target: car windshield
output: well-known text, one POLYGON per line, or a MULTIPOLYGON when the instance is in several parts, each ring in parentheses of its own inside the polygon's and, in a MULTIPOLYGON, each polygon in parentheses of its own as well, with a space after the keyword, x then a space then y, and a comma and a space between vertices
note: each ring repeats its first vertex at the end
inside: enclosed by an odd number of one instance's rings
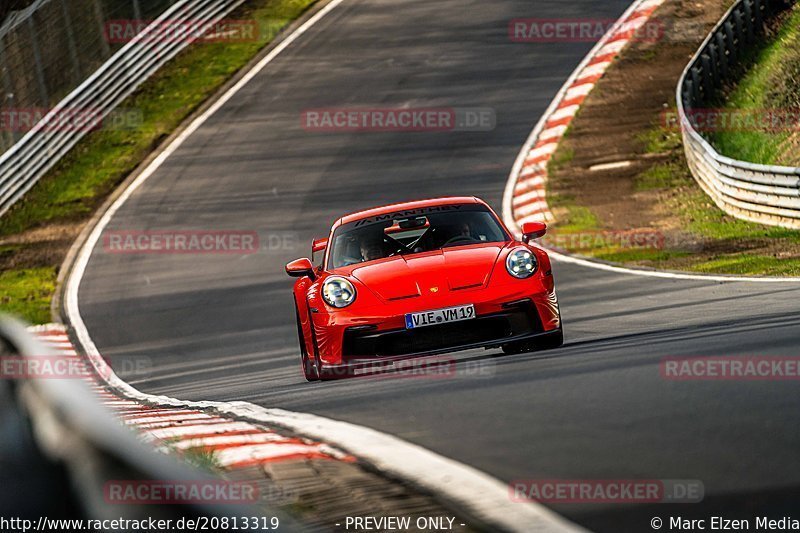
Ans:
POLYGON ((494 215, 483 206, 455 205, 410 210, 367 218, 340 226, 334 233, 330 251, 329 268, 333 269, 394 256, 421 253, 446 248, 481 243, 504 242, 510 239, 494 215))

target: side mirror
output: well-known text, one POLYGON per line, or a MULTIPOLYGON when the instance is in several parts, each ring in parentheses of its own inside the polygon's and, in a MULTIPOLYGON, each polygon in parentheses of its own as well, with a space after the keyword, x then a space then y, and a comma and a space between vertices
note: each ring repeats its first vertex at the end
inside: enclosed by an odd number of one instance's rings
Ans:
POLYGON ((521 228, 523 236, 522 238, 523 242, 527 243, 533 240, 543 237, 547 231, 547 227, 545 223, 539 222, 529 222, 522 224, 521 228))
POLYGON ((328 238, 319 238, 321 239, 316 239, 312 241, 312 255, 318 252, 323 251, 327 248, 328 244, 328 238))
POLYGON ((324 252, 328 245, 328 238, 320 238, 312 240, 312 253, 311 258, 313 262, 316 252, 324 252))
POLYGON ((315 279, 314 269, 311 261, 307 258, 301 258, 287 264, 285 268, 286 272, 289 276, 299 278, 309 276, 312 280, 315 279))

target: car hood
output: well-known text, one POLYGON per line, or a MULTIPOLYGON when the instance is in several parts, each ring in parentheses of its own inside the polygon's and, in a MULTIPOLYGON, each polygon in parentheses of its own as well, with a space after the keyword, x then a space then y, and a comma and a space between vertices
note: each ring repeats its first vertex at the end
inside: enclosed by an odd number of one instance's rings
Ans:
POLYGON ((350 274, 384 300, 394 300, 417 297, 424 294, 484 287, 488 284, 493 269, 504 243, 466 247, 457 247, 420 254, 396 257, 354 268, 350 274))

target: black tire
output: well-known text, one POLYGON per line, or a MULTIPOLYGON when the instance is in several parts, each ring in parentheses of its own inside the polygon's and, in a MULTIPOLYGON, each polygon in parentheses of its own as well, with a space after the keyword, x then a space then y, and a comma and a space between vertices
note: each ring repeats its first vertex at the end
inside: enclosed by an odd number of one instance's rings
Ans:
POLYGON ((503 353, 510 355, 555 349, 562 346, 564 342, 563 328, 553 332, 528 340, 509 343, 502 346, 503 353))
POLYGON ((298 335, 298 339, 301 353, 301 367, 304 378, 309 382, 314 382, 320 380, 320 375, 317 361, 311 361, 308 354, 302 329, 297 303, 295 306, 298 335))

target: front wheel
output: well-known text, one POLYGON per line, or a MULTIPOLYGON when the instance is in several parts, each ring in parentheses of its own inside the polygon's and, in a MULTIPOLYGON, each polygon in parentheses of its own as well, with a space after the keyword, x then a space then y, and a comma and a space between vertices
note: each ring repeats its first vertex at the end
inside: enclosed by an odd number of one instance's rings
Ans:
POLYGON ((553 349, 563 346, 564 341, 563 328, 557 330, 537 337, 533 339, 509 343, 502 346, 503 353, 510 355, 553 349))

